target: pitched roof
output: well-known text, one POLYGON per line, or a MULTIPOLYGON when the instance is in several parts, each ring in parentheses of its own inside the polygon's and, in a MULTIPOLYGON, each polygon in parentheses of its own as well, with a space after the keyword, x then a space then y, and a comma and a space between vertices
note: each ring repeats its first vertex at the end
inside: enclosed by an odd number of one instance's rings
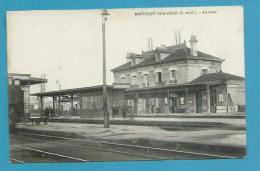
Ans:
POLYGON ((117 67, 111 70, 112 71, 118 71, 127 69, 131 68, 131 61, 128 62, 117 67))
POLYGON ((200 84, 214 82, 223 82, 223 83, 229 80, 244 80, 244 77, 234 75, 227 73, 225 73, 221 71, 221 72, 214 73, 204 74, 198 77, 189 83, 192 84, 200 84))
POLYGON ((113 69, 110 71, 119 71, 128 69, 132 68, 136 68, 146 66, 155 64, 160 63, 164 63, 172 61, 187 59, 195 59, 211 61, 217 61, 219 62, 224 61, 223 59, 215 56, 210 55, 206 53, 199 51, 197 56, 191 56, 190 53, 191 48, 186 47, 186 45, 182 45, 181 47, 179 44, 177 48, 177 45, 174 49, 174 46, 165 47, 168 49, 159 49, 159 48, 150 52, 155 54, 154 55, 148 54, 150 53, 146 52, 142 55, 145 59, 139 63, 135 65, 131 65, 131 62, 128 62, 113 69), (170 52, 170 55, 163 59, 158 61, 155 60, 155 55, 156 51, 160 52, 164 51, 166 52, 170 52))

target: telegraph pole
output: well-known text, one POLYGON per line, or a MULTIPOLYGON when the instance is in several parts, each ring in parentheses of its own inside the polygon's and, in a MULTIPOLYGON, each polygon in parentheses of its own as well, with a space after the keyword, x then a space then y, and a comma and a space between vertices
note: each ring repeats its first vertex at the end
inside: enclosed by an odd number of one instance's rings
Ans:
POLYGON ((107 11, 107 10, 104 9, 101 14, 102 16, 102 30, 103 46, 103 105, 104 121, 104 126, 105 128, 109 128, 109 115, 107 101, 107 95, 106 78, 106 51, 105 28, 105 24, 107 20, 107 16, 110 15, 107 11))

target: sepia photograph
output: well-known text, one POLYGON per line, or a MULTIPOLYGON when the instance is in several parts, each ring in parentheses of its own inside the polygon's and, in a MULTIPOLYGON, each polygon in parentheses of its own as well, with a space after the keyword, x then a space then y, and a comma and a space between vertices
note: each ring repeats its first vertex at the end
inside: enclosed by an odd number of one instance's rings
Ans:
POLYGON ((217 6, 205 7, 135 8, 115 9, 47 10, 6 11, 8 87, 9 136, 9 163, 44 163, 87 162, 146 160, 190 160, 219 159, 243 159, 247 158, 246 147, 246 107, 244 45, 244 21, 243 6, 217 6))

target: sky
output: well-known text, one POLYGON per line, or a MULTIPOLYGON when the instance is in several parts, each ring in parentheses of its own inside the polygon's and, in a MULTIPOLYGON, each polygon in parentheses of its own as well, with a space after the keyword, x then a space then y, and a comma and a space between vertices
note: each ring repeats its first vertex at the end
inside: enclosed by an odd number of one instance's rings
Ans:
MULTIPOLYGON (((7 35, 8 73, 18 73, 31 74, 36 77, 40 77, 42 73, 46 74, 48 81, 46 85, 46 91, 59 90, 57 80, 60 80, 62 89, 90 86, 102 84, 102 25, 101 10, 47 10, 43 11, 11 11, 7 12, 7 35)), ((244 37, 243 10, 242 6, 231 6, 227 7, 166 8, 128 9, 108 9, 109 14, 106 24, 107 74, 107 84, 113 84, 113 74, 110 70, 126 62, 126 54, 129 52, 140 53, 147 50, 148 46, 147 39, 152 38, 154 43, 154 47, 164 45, 169 46, 175 44, 175 31, 180 30, 182 40, 186 40, 188 46, 190 46, 188 42, 192 34, 196 35, 199 42, 197 46, 198 50, 225 59, 225 61, 222 65, 223 71, 236 75, 244 76, 244 37)), ((39 86, 34 86, 33 92, 39 91, 39 86)))

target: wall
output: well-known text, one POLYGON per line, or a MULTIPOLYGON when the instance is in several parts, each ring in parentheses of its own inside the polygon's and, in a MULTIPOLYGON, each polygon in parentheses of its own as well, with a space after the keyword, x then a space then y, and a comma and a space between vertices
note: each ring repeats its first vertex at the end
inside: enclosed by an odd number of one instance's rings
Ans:
MULTIPOLYGON (((101 91, 97 91, 88 93, 81 93, 79 97, 80 99, 80 117, 83 118, 102 118, 104 117, 103 108, 103 97, 102 90, 99 90, 101 91)), ((108 97, 108 109, 110 116, 111 117, 115 117, 122 116, 122 111, 119 110, 119 113, 117 113, 113 112, 112 108, 121 108, 125 105, 125 101, 124 96, 122 90, 115 90, 107 89, 108 97)))
POLYGON ((9 113, 15 114, 15 116, 25 119, 29 117, 30 116, 25 115, 24 110, 24 95, 23 91, 22 91, 20 86, 10 86, 9 84, 8 94, 9 98, 8 99, 9 109, 9 113))
POLYGON ((30 112, 30 86, 29 85, 27 86, 21 86, 21 88, 24 92, 24 112, 27 114, 31 113, 30 112))
POLYGON ((228 112, 233 112, 238 111, 238 107, 241 106, 245 106, 245 88, 244 81, 228 81, 227 83, 228 85, 226 89, 226 86, 220 86, 216 88, 217 96, 217 113, 226 113, 227 111, 227 104, 228 106, 228 112), (228 99, 227 93, 230 94, 230 95, 233 105, 231 103, 229 97, 228 99), (227 103, 228 100, 228 105, 227 103))
POLYGON ((135 73, 137 77, 136 76, 138 88, 139 87, 143 87, 143 73, 145 72, 149 74, 149 86, 151 87, 156 86, 156 74, 155 70, 157 69, 161 69, 162 71, 162 79, 163 83, 161 85, 173 84, 169 82, 170 78, 170 68, 174 67, 178 69, 176 74, 177 80, 177 84, 183 84, 191 81, 198 77, 202 74, 201 69, 204 68, 209 68, 208 73, 212 73, 217 72, 221 69, 221 63, 219 62, 208 61, 198 60, 189 60, 185 61, 183 60, 179 60, 181 61, 177 61, 161 64, 152 65, 143 67, 114 72, 114 77, 115 83, 121 83, 120 76, 124 75, 125 77, 125 82, 131 84, 131 73, 135 73))
MULTIPOLYGON (((84 93, 80 94, 80 103, 81 101, 80 108, 80 117, 83 118, 103 118, 103 102, 102 89, 101 91, 88 93, 84 93)), ((108 92, 108 105, 110 113, 111 113, 111 96, 108 92)))
POLYGON ((228 85, 227 92, 231 95, 232 101, 235 106, 240 105, 245 105, 245 86, 244 81, 228 81, 228 85))

